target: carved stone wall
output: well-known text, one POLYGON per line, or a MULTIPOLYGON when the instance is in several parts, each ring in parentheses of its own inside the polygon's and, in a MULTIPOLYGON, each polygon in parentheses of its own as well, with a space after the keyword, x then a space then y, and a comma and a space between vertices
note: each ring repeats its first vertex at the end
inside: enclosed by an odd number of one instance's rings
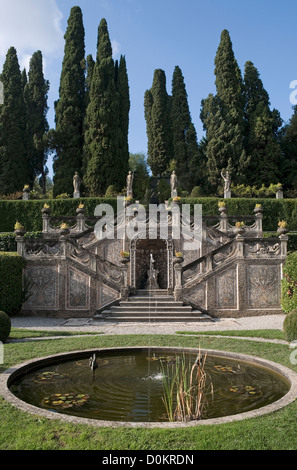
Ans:
POLYGON ((58 266, 46 266, 37 264, 36 266, 28 266, 26 269, 26 277, 29 283, 31 295, 22 308, 26 310, 57 310, 59 307, 59 270, 58 266))
POLYGON ((90 309, 90 276, 83 273, 72 267, 68 266, 67 275, 67 285, 66 289, 67 301, 67 309, 74 310, 86 310, 90 309))
POLYGON ((280 266, 273 266, 260 264, 258 265, 251 265, 247 266, 247 307, 251 309, 258 309, 260 304, 261 307, 270 309, 279 308, 280 304, 280 278, 281 274, 280 270, 280 266))

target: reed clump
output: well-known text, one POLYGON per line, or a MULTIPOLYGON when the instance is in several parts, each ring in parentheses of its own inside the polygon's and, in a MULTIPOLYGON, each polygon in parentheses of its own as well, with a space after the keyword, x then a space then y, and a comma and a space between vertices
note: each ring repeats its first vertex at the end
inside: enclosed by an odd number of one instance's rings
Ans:
POLYGON ((208 397, 213 397, 213 387, 211 381, 207 384, 207 374, 205 370, 206 355, 202 355, 200 350, 193 365, 189 359, 187 361, 184 355, 173 364, 167 366, 167 370, 163 372, 163 386, 164 394, 162 398, 166 411, 169 422, 174 422, 178 421, 185 422, 202 419, 208 406, 209 402, 208 397))

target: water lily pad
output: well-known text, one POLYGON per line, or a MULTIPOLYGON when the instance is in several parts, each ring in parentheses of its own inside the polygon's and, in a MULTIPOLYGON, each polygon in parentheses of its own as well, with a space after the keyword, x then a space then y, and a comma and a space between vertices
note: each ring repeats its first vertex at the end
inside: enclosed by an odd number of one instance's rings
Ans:
POLYGON ((149 361, 156 361, 170 363, 176 362, 176 357, 174 356, 160 356, 152 355, 154 356, 147 357, 145 358, 149 361))
POLYGON ((230 387, 220 391, 220 394, 227 398, 229 397, 231 398, 235 396, 245 399, 246 398, 258 398, 262 396, 263 392, 259 389, 258 388, 247 385, 248 386, 242 385, 233 385, 230 387))
POLYGON ((42 405, 48 408, 60 408, 64 409, 68 408, 79 407, 85 404, 89 399, 89 395, 85 394, 77 394, 65 393, 64 395, 60 394, 53 394, 43 398, 42 405))
POLYGON ((217 373, 228 374, 234 374, 238 375, 243 374, 246 370, 244 367, 240 366, 233 366, 219 365, 220 364, 213 366, 213 372, 217 373))
POLYGON ((64 374, 61 374, 57 372, 53 371, 45 371, 35 376, 33 380, 34 380, 35 383, 39 383, 52 382, 50 383, 61 380, 68 378, 68 376, 64 374))

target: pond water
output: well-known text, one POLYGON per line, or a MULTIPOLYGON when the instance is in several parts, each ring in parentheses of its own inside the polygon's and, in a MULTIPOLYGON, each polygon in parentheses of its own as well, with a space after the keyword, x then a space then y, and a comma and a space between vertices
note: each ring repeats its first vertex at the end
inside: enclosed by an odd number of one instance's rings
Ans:
MULTIPOLYGON (((89 366, 89 355, 80 354, 75 359, 46 366, 18 377, 10 386, 11 392, 26 403, 55 412, 81 417, 109 421, 142 422, 158 422, 169 421, 163 401, 164 393, 164 380, 170 380, 180 360, 191 367, 197 357, 197 353, 144 349, 124 350, 110 350, 97 353, 98 367, 93 374, 89 366)), ((203 419, 214 418, 232 415, 260 408, 276 401, 285 395, 290 387, 287 381, 279 374, 269 369, 243 361, 217 356, 207 355, 205 361, 207 405, 203 419)))

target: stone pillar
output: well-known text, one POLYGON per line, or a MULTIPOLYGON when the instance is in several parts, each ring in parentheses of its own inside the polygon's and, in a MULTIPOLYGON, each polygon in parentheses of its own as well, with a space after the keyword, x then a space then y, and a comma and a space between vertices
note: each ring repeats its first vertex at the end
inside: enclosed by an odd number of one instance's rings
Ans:
POLYGON ((181 257, 176 257, 174 260, 174 266, 175 282, 174 295, 175 301, 182 301, 183 296, 182 277, 182 266, 183 258, 181 257))
POLYGON ((258 207, 256 206, 254 210, 254 212, 256 220, 255 219, 256 225, 256 229, 258 236, 262 236, 263 230, 263 225, 262 227, 263 219, 263 211, 262 207, 258 207))
POLYGON ((225 206, 219 206, 220 218, 220 229, 221 231, 226 233, 228 230, 228 224, 227 207, 225 206))
POLYGON ((224 199, 232 198, 231 197, 231 191, 229 190, 225 190, 224 193, 224 199))
POLYGON ((279 237, 281 244, 281 256, 282 258, 286 258, 287 256, 287 248, 288 236, 284 234, 283 234, 279 236, 279 237))
POLYGON ((76 210, 77 216, 77 230, 80 234, 81 233, 85 230, 85 219, 86 219, 85 215, 85 211, 83 208, 79 208, 76 210))
POLYGON ((130 258, 126 257, 128 258, 122 258, 121 263, 122 278, 121 281, 121 300, 127 301, 129 297, 130 291, 128 284, 128 265, 130 261, 130 258))
POLYGON ((50 217, 50 213, 48 211, 42 210, 43 230, 42 228, 42 230, 43 234, 47 234, 49 231, 50 225, 49 221, 50 217))
POLYGON ((237 258, 239 258, 243 259, 244 257, 244 238, 242 234, 243 233, 238 233, 240 234, 237 234, 235 239, 236 247, 237 258))
POLYGON ((17 251, 18 255, 22 256, 23 258, 24 254, 24 237, 19 235, 16 236, 17 247, 17 251))

